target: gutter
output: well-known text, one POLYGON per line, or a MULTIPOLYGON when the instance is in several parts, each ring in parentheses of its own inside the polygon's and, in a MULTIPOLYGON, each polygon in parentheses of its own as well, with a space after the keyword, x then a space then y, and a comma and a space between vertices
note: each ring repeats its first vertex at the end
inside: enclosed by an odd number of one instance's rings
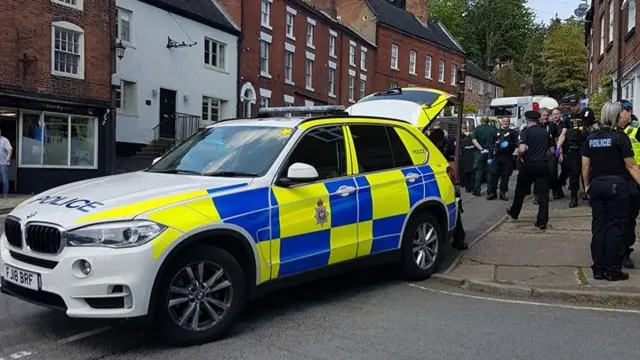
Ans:
POLYGON ((622 99, 622 37, 622 8, 618 6, 617 12, 618 18, 617 25, 618 29, 617 44, 617 84, 616 93, 617 97, 616 97, 618 101, 622 99))
MULTIPOLYGON (((242 84, 241 86, 243 80, 240 72, 241 66, 242 46, 244 38, 244 32, 241 31, 237 36, 237 60, 236 64, 237 68, 237 76, 236 74, 237 81, 236 100, 237 104, 236 109, 236 118, 243 116, 242 114, 243 104, 240 100, 242 95, 240 93, 242 89, 242 84)), ((241 20, 240 29, 244 29, 245 19, 245 8, 246 0, 241 0, 241 20)))

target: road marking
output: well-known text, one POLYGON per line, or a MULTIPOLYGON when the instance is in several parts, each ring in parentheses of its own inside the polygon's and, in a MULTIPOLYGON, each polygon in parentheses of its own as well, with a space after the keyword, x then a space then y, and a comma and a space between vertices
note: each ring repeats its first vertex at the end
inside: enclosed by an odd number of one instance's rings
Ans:
POLYGON ((10 354, 6 357, 0 357, 0 360, 19 359, 31 356, 33 353, 29 351, 21 351, 10 354))
POLYGON ((451 296, 463 297, 473 299, 489 301, 512 304, 529 305, 547 307, 559 308, 577 310, 581 310, 605 312, 614 312, 621 313, 640 314, 640 310, 626 309, 617 309, 594 307, 547 303, 541 302, 518 300, 503 299, 499 298, 485 296, 481 296, 447 291, 434 289, 414 284, 408 284, 408 286, 416 288, 425 291, 433 292, 451 296))
POLYGON ((58 340, 57 343, 62 344, 63 344, 76 341, 82 339, 90 337, 104 332, 108 331, 112 329, 112 327, 108 326, 104 326, 106 327, 102 327, 87 331, 83 332, 58 340))

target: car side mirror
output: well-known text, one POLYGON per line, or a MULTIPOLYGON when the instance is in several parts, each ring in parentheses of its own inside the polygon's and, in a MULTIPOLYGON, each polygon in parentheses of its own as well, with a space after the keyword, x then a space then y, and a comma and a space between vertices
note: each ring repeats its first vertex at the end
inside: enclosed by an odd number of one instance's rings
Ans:
POLYGON ((157 158, 153 159, 152 164, 153 165, 158 162, 161 158, 162 157, 155 157, 157 158))
POLYGON ((286 186, 295 184, 296 183, 313 181, 319 178, 317 170, 312 166, 308 164, 298 162, 291 165, 288 169, 286 177, 279 180, 280 185, 286 186))

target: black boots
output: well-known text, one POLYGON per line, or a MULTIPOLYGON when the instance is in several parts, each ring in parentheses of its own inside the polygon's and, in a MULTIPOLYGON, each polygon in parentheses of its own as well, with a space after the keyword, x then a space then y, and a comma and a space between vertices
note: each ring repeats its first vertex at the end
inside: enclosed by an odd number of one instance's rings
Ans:
POLYGON ((553 199, 561 199, 565 197, 564 192, 563 193, 562 189, 555 189, 557 190, 553 190, 553 199))
POLYGON ((509 201, 509 199, 504 192, 500 192, 499 197, 500 200, 505 201, 509 201))
POLYGON ((466 243, 464 238, 454 238, 452 245, 453 248, 459 250, 464 250, 468 249, 468 244, 466 243))
POLYGON ((624 255, 622 261, 622 266, 626 268, 635 268, 635 266, 629 255, 624 255))
POLYGON ((578 206, 578 198, 577 191, 573 190, 571 192, 571 197, 569 205, 570 208, 574 208, 578 206))
POLYGON ((497 198, 497 196, 495 192, 491 192, 487 194, 486 200, 493 200, 497 198))

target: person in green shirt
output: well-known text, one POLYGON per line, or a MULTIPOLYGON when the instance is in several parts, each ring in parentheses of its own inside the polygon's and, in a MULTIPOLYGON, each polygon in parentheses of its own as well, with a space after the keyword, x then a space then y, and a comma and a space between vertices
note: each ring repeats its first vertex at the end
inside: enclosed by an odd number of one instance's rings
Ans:
POLYGON ((481 196, 481 185, 486 174, 489 183, 488 160, 497 137, 497 129, 489 124, 490 121, 488 117, 483 117, 481 120, 481 125, 475 128, 471 135, 473 145, 478 149, 474 157, 474 169, 475 173, 473 193, 474 196, 481 196))

